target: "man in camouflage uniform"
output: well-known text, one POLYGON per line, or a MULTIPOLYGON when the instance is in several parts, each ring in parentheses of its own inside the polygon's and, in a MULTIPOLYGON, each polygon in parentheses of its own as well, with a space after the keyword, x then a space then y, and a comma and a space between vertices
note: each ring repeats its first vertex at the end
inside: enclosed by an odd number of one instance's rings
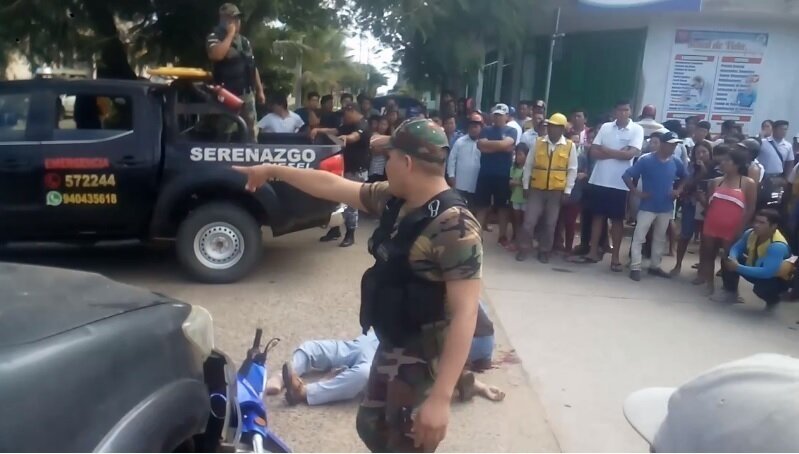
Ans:
POLYGON ((382 214, 380 226, 372 237, 370 251, 376 258, 376 265, 366 272, 362 287, 363 297, 370 293, 369 276, 381 263, 379 257, 383 245, 396 246, 399 237, 408 239, 408 247, 398 261, 409 273, 398 273, 424 295, 439 294, 439 299, 421 298, 422 305, 400 298, 402 305, 413 306, 412 310, 443 315, 442 319, 414 326, 406 320, 430 319, 418 316, 408 308, 388 304, 393 296, 384 286, 376 305, 367 308, 378 315, 366 313, 363 300, 361 311, 362 325, 373 325, 380 343, 372 365, 365 398, 358 412, 357 427, 359 435, 371 451, 426 452, 434 451, 445 435, 449 419, 451 397, 463 371, 475 330, 481 281, 482 248, 479 224, 460 199, 455 199, 443 176, 449 142, 443 129, 427 119, 411 119, 399 126, 391 137, 374 139, 372 145, 385 138, 388 158, 386 166, 387 182, 365 183, 350 181, 327 172, 270 165, 234 168, 248 176, 246 189, 254 191, 270 179, 279 179, 313 196, 350 205, 371 213, 382 214), (409 225, 420 229, 407 236, 407 225, 417 218, 425 221, 409 225), (392 309, 399 313, 395 320, 384 316, 392 309), (393 223, 387 212, 396 213, 393 223), (399 325, 404 332, 391 331, 399 325))
POLYGON ((240 34, 242 12, 234 4, 225 3, 219 9, 220 24, 208 36, 206 42, 207 53, 213 64, 213 75, 215 83, 221 85, 244 101, 240 114, 245 121, 252 135, 251 139, 255 139, 256 110, 255 103, 257 98, 258 104, 265 104, 265 95, 258 70, 255 65, 251 44, 248 39, 240 34))

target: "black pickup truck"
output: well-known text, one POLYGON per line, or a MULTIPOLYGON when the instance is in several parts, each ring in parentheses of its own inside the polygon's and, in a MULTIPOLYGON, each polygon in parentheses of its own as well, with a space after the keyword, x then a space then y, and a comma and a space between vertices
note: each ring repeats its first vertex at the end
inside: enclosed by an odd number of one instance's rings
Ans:
POLYGON ((200 83, 180 80, 165 85, 145 81, 38 79, 0 82, 0 242, 30 241, 91 243, 103 240, 134 239, 175 239, 179 261, 194 279, 211 283, 235 282, 252 270, 262 253, 261 226, 268 226, 276 236, 328 224, 338 205, 305 195, 284 183, 273 182, 251 194, 244 191, 244 177, 231 170, 231 166, 270 163, 342 173, 341 145, 329 136, 319 136, 313 144, 305 134, 259 134, 258 143, 252 143, 247 125, 200 83), (64 119, 61 99, 75 96, 74 117, 64 119))

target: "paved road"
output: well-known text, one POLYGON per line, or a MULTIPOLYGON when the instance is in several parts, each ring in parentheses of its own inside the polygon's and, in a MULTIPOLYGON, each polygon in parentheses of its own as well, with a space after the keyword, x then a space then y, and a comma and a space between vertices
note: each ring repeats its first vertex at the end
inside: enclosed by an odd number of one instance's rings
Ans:
MULTIPOLYGON (((486 240, 485 285, 495 311, 543 403, 555 435, 563 451, 645 451, 649 449, 624 420, 621 403, 629 393, 646 386, 675 386, 719 363, 760 352, 775 352, 799 356, 799 304, 783 304, 775 314, 765 314, 747 284, 740 285, 748 304, 723 307, 706 299, 690 284, 691 270, 675 282, 645 275, 641 282, 635 283, 624 274, 610 272, 608 263, 593 265, 575 265, 554 258, 547 266, 533 260, 520 264, 493 243, 494 237, 488 236, 486 240)), ((673 259, 665 258, 663 267, 673 267, 673 259)))
MULTIPOLYGON (((359 236, 357 246, 345 250, 332 245, 321 245, 315 240, 324 232, 312 230, 277 239, 265 238, 265 257, 258 270, 245 280, 236 284, 212 286, 190 283, 183 278, 169 247, 154 250, 132 245, 114 245, 96 248, 56 247, 28 247, 5 252, 0 259, 75 268, 100 272, 120 281, 150 288, 188 302, 205 306, 213 313, 217 345, 239 362, 250 343, 256 327, 264 327, 266 337, 276 336, 283 339, 268 361, 269 369, 276 372, 298 343, 309 338, 354 338, 357 334, 358 292, 361 273, 370 263, 365 247, 365 236, 359 236)), ((500 329, 498 333, 498 357, 511 359, 479 378, 502 387, 508 394, 507 401, 498 404, 480 400, 467 404, 454 404, 451 428, 441 450, 466 452, 519 451, 555 451, 559 449, 545 420, 542 407, 520 365, 514 363, 507 341, 500 329)), ((270 423, 296 452, 352 452, 365 450, 354 430, 357 402, 328 406, 323 408, 289 407, 277 396, 266 400, 270 408, 270 423)), ((371 231, 370 226, 364 226, 364 232, 371 231)))

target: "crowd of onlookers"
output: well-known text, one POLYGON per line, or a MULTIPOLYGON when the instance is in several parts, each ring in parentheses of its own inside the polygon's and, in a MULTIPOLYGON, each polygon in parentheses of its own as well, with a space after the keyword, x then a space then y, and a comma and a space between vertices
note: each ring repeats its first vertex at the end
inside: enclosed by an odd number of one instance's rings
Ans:
POLYGON ((732 121, 722 122, 719 134, 712 134, 713 125, 699 117, 657 122, 655 106, 647 105, 634 122, 629 101, 618 101, 612 114, 587 126, 585 109, 574 109, 568 118, 557 112, 545 119, 543 102, 521 103, 515 113, 504 104, 494 106, 488 126, 477 116, 469 120, 465 136, 452 145, 447 173, 453 184, 469 200, 483 223, 490 208, 498 212, 500 245, 515 253, 518 261, 526 260, 537 239, 538 259, 545 264, 555 250, 563 253, 569 261, 588 264, 601 262, 609 252, 611 271, 624 272, 622 256, 627 254, 630 279, 641 280, 643 257, 649 255, 648 275, 669 278, 680 274, 689 242, 700 242, 696 285, 705 285, 715 301, 737 302, 737 283, 740 276, 754 283, 754 291, 772 308, 792 286, 793 263, 797 240, 797 212, 793 195, 799 193, 795 165, 799 142, 786 138, 789 122, 765 120, 757 137, 744 136, 741 126, 732 121), (625 221, 635 228, 629 252, 621 249, 625 221), (663 255, 673 255, 676 247, 676 265, 669 273, 660 268, 663 255), (714 291, 715 262, 721 256, 722 291, 714 291), (577 219, 581 222, 580 244, 573 248, 577 219))
MULTIPOLYGON (((487 112, 479 112, 472 99, 455 99, 448 91, 442 95, 439 110, 428 112, 419 104, 400 109, 392 98, 378 111, 367 96, 340 95, 341 110, 333 110, 333 97, 311 92, 297 113, 288 111, 285 97, 276 96, 267 102, 271 112, 258 122, 260 129, 271 132, 325 132, 338 135, 344 143, 345 177, 359 181, 385 181, 385 154, 369 144, 372 137, 388 136, 404 119, 427 116, 443 127, 451 145, 445 177, 459 191, 484 227, 497 223, 499 244, 524 262, 536 247, 538 260, 546 264, 554 253, 561 253, 572 263, 597 264, 609 253, 611 271, 622 273, 627 265, 631 280, 641 280, 643 258, 650 258, 646 274, 666 278, 679 275, 690 242, 700 243, 695 285, 706 285, 714 300, 735 301, 738 275, 755 282, 755 291, 772 307, 792 285, 792 249, 796 250, 799 210, 794 209, 794 193, 799 194, 795 164, 799 143, 786 137, 789 125, 785 120, 763 120, 759 134, 750 138, 743 134, 741 125, 725 120, 716 135, 712 124, 699 116, 658 122, 655 106, 646 105, 635 120, 629 101, 618 101, 611 112, 589 123, 585 109, 547 115, 544 101, 522 101, 514 108, 500 102, 487 112), (624 252, 621 247, 625 226, 634 227, 630 249, 624 252), (663 255, 676 255, 676 266, 668 272, 660 268, 663 255), (715 291, 715 264, 721 254, 722 291, 715 291), (579 225, 579 244, 575 245, 579 225)), ((341 246, 352 245, 357 224, 357 210, 345 212, 346 230, 341 246)), ((321 240, 330 242, 342 236, 334 227, 321 240)))

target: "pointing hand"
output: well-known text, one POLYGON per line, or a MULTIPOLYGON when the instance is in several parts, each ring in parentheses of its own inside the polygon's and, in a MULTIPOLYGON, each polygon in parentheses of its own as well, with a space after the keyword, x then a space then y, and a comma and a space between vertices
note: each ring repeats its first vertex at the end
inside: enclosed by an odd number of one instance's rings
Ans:
POLYGON ((245 187, 249 192, 254 192, 266 183, 269 179, 274 178, 273 171, 275 166, 270 164, 264 164, 256 166, 232 166, 232 169, 247 176, 247 181, 245 187))

